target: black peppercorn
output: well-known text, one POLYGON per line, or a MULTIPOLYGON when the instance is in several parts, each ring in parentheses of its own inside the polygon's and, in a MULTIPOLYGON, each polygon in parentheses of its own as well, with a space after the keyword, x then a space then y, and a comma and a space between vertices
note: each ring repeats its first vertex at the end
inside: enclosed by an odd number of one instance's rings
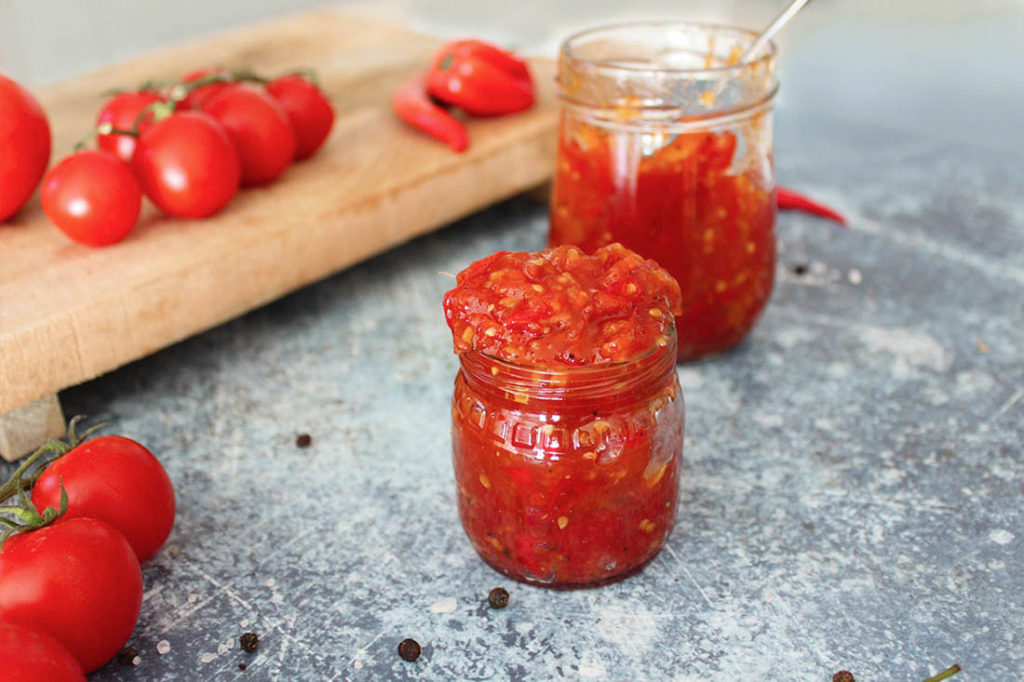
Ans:
POLYGON ((304 433, 299 435, 296 439, 296 446, 300 448, 306 448, 310 446, 312 442, 312 437, 308 434, 304 433))
POLYGON ((240 637, 240 645, 243 650, 250 653, 255 652, 259 646, 259 638, 255 633, 247 632, 240 637))
POLYGON ((406 638, 399 643, 398 648, 398 653, 401 658, 410 662, 417 660, 421 653, 421 648, 417 641, 410 638, 406 638))
POLYGON ((503 587, 496 587, 489 592, 488 601, 491 607, 495 609, 505 608, 508 604, 509 600, 509 593, 503 587))
POLYGON ((848 671, 844 670, 840 670, 834 674, 832 678, 832 682, 855 682, 854 676, 848 671))

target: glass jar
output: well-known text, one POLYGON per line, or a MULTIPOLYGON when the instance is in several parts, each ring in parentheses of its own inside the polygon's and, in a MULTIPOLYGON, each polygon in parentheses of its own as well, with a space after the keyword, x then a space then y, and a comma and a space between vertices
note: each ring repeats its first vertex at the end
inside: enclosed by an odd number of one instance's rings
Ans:
POLYGON ((561 45, 558 74, 562 110, 557 163, 552 190, 550 245, 574 243, 587 252, 614 241, 657 261, 677 279, 683 292, 683 315, 676 319, 679 360, 687 360, 724 350, 738 343, 753 327, 771 295, 776 257, 771 107, 777 89, 774 48, 771 44, 747 63, 738 63, 741 53, 757 37, 754 32, 722 26, 664 23, 621 25, 581 32, 561 45))
POLYGON ((654 349, 640 357, 623 362, 557 369, 535 369, 476 352, 461 353, 453 400, 453 457, 460 515, 464 529, 478 553, 492 567, 513 578, 535 584, 569 587, 599 584, 621 578, 641 568, 659 552, 673 528, 678 497, 684 426, 684 405, 675 370, 675 341, 654 349))

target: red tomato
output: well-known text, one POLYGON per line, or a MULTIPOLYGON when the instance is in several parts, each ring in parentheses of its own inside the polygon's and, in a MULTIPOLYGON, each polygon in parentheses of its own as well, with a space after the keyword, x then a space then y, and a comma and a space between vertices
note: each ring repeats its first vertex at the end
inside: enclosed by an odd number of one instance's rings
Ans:
POLYGON ((290 164, 295 157, 295 136, 288 116, 279 104, 263 90, 247 85, 235 84, 209 100, 203 106, 203 110, 218 120, 228 133, 238 152, 241 169, 241 183, 246 186, 261 185, 274 181, 290 164))
POLYGON ((266 90, 282 107, 290 119, 295 135, 296 143, 295 160, 307 158, 315 152, 325 141, 333 125, 334 119, 334 112, 330 102, 321 90, 307 79, 297 75, 288 75, 276 79, 267 84, 266 90))
POLYGON ((86 679, 77 661, 66 648, 50 635, 7 623, 0 623, 0 682, 85 682, 86 679))
POLYGON ((0 222, 9 219, 25 204, 36 188, 48 164, 51 147, 51 133, 45 113, 32 95, 14 81, 0 75, 0 222))
POLYGON ((103 436, 82 443, 49 466, 38 479, 32 491, 32 502, 41 513, 48 506, 60 509, 61 481, 68 496, 68 507, 64 519, 88 517, 102 520, 114 526, 127 538, 140 562, 149 558, 161 547, 171 531, 175 516, 175 498, 172 484, 164 468, 148 449, 133 440, 119 436, 103 436))
POLYGON ((142 574, 136 557, 126 538, 111 525, 96 519, 78 518, 60 521, 50 526, 8 537, 0 553, 0 620, 50 634, 66 647, 77 660, 84 672, 91 672, 109 661, 126 643, 137 621, 142 599, 142 574))
POLYGON ((74 241, 91 246, 105 246, 122 240, 135 225, 141 208, 142 191, 138 181, 127 164, 109 152, 89 150, 72 154, 50 170, 45 177, 41 192, 42 207, 49 220, 74 241))
MULTIPOLYGON (((214 82, 199 87, 192 91, 182 100, 178 104, 177 109, 201 109, 205 103, 231 85, 227 82, 214 82)), ((223 69, 216 67, 209 67, 191 71, 182 77, 182 83, 192 83, 208 76, 225 73, 223 69)))
MULTIPOLYGON (((163 100, 162 96, 150 91, 120 93, 116 95, 104 105, 97 116, 96 126, 109 122, 114 128, 124 130, 131 130, 143 110, 150 105, 163 100)), ((97 135, 97 143, 100 148, 116 155, 126 162, 130 162, 136 146, 136 138, 130 135, 117 134, 97 135)))
POLYGON ((212 117, 200 112, 179 112, 155 122, 142 131, 132 161, 132 168, 139 180, 146 195, 163 211, 174 216, 196 218, 209 216, 222 209, 236 193, 239 186, 240 170, 238 156, 230 139, 222 127, 212 117))

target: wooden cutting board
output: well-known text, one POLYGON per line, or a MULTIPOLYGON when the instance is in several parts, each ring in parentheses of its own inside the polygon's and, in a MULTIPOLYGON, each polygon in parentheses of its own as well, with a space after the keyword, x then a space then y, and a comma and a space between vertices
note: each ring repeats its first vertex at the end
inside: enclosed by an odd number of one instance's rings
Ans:
POLYGON ((364 259, 502 199, 543 183, 552 174, 557 120, 551 63, 533 63, 540 99, 535 108, 517 116, 468 122, 472 147, 461 155, 401 124, 390 111, 389 96, 398 83, 424 67, 440 40, 333 11, 318 11, 161 51, 37 91, 55 132, 54 159, 61 158, 90 127, 108 89, 133 86, 151 78, 172 78, 202 66, 251 67, 270 74, 305 65, 318 68, 321 84, 336 106, 337 119, 328 143, 313 158, 291 167, 279 181, 265 188, 243 190, 220 215, 198 221, 167 218, 147 204, 139 225, 124 243, 96 250, 72 243, 47 222, 36 199, 8 224, 0 225, 0 416, 56 391, 97 376, 223 322, 364 259))

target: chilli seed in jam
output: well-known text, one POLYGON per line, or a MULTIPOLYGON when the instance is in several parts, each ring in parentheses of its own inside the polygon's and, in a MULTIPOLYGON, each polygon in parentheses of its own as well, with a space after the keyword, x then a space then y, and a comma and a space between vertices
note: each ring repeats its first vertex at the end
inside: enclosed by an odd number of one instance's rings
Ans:
POLYGON ((568 586, 597 584, 622 577, 642 566, 659 552, 673 527, 678 495, 684 414, 675 368, 676 351, 672 315, 678 311, 679 287, 661 268, 616 244, 588 256, 573 247, 563 247, 533 254, 500 253, 476 263, 459 275, 458 286, 445 297, 445 309, 461 361, 453 401, 453 455, 460 516, 468 537, 485 562, 512 577, 537 584, 568 586), (505 298, 514 298, 516 304, 497 309, 505 298))

